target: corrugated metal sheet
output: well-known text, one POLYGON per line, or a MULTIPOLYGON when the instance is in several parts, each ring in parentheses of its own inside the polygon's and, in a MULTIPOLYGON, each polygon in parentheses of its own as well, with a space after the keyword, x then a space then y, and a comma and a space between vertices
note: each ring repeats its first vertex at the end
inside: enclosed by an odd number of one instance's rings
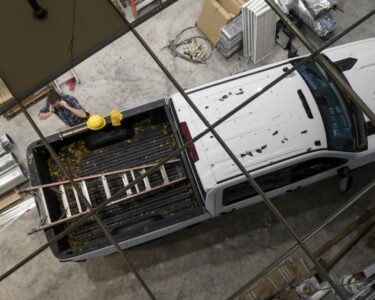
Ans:
POLYGON ((244 57, 248 59, 252 58, 253 62, 257 63, 272 54, 275 46, 276 22, 276 15, 272 10, 265 2, 264 0, 252 0, 243 6, 242 11, 244 29, 243 30, 243 41, 244 57))

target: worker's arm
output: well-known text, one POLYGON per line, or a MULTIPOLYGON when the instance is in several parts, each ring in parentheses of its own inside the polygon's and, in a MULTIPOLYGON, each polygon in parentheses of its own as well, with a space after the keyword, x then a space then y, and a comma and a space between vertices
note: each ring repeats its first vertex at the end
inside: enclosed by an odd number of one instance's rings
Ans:
POLYGON ((66 101, 62 100, 61 102, 60 100, 60 105, 62 106, 71 112, 75 115, 81 118, 86 118, 87 116, 87 114, 85 110, 81 108, 75 108, 69 105, 66 101))
POLYGON ((48 112, 44 112, 43 109, 39 112, 38 116, 40 120, 45 120, 49 118, 54 112, 55 111, 52 105, 49 106, 49 110, 48 112))

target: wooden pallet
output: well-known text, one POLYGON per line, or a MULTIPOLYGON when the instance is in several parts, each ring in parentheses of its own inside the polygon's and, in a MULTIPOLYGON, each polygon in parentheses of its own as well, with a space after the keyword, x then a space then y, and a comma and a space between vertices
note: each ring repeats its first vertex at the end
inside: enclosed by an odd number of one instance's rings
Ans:
POLYGON ((13 192, 7 194, 1 198, 0 199, 0 212, 4 210, 9 207, 9 206, 22 199, 21 195, 15 190, 13 190, 13 192))
MULTIPOLYGON (((50 91, 54 89, 53 85, 49 84, 37 92, 21 101, 24 107, 27 108, 38 102, 47 96, 47 95, 50 91)), ((17 106, 11 108, 4 113, 5 118, 9 121, 11 119, 17 115, 21 112, 21 108, 17 105, 17 106)))
POLYGON ((0 79, 0 107, 4 105, 13 100, 14 100, 14 98, 10 91, 1 78, 0 79))

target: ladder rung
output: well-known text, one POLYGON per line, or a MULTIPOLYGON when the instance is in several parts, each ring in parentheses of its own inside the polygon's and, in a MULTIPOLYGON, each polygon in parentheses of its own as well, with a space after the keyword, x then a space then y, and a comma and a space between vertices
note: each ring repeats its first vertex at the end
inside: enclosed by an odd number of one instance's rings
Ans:
POLYGON ((42 203, 44 207, 43 208, 44 211, 46 216, 46 220, 45 222, 49 224, 51 223, 51 221, 47 205, 46 206, 46 201, 44 193, 43 188, 39 188, 39 192, 41 197, 42 203))
MULTIPOLYGON (((145 186, 146 190, 147 190, 151 189, 151 185, 148 177, 147 177, 143 178, 143 179, 145 186)), ((143 169, 141 170, 141 174, 143 174, 147 172, 145 171, 147 170, 143 169)))
POLYGON ((73 190, 75 198, 77 204, 78 210, 81 214, 82 211, 82 208, 80 202, 78 194, 75 188, 73 188, 73 190))
POLYGON ((169 183, 170 181, 169 179, 165 168, 163 164, 159 169, 164 183, 169 183))
MULTIPOLYGON (((91 201, 87 187, 86 183, 85 181, 81 181, 80 183, 83 194, 88 201, 90 205, 92 205, 91 201)), ((88 208, 87 209, 88 211, 88 208)))
POLYGON ((103 186, 106 196, 106 197, 108 200, 111 196, 111 194, 107 180, 105 176, 102 176, 101 178, 103 186))
POLYGON ((65 212, 66 212, 66 216, 69 217, 72 215, 71 212, 65 190, 64 185, 60 185, 59 188, 60 188, 62 200, 65 212))
MULTIPOLYGON (((130 170, 131 175, 132 177, 133 182, 135 179, 134 171, 132 170, 130 170)), ((135 188, 137 193, 141 192, 140 191, 138 185, 139 184, 135 184, 135 188)))
MULTIPOLYGON (((125 173, 120 177, 122 177, 123 183, 125 187, 129 185, 129 183, 126 173, 125 173)), ((131 195, 132 193, 131 188, 128 188, 126 192, 127 192, 127 195, 131 195)))

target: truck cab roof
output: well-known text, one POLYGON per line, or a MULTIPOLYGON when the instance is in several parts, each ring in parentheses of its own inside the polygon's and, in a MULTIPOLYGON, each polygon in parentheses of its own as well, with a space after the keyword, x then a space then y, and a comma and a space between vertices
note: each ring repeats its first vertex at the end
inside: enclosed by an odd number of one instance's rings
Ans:
MULTIPOLYGON (((280 83, 276 85, 249 104, 216 128, 216 130, 248 170, 253 171, 306 152, 327 148, 327 143, 324 125, 316 103, 308 87, 298 72, 294 72, 280 83)), ((292 67, 289 61, 286 61, 232 76, 228 78, 195 88, 187 91, 188 95, 211 124, 218 120, 231 110, 246 100, 263 87, 283 73, 283 69, 292 67)), ((210 132, 194 144, 200 159, 194 163, 199 177, 206 192, 219 183, 223 182, 240 173, 238 169, 210 132)), ((172 96, 172 100, 179 122, 186 122, 192 138, 207 128, 186 101, 179 93, 172 96)))

